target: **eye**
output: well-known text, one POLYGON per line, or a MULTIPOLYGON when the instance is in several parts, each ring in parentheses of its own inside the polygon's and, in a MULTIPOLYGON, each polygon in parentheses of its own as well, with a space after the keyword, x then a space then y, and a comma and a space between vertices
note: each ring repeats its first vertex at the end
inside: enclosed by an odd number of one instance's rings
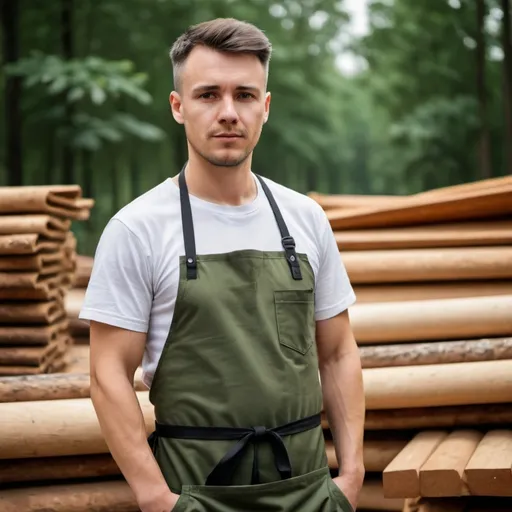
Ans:
POLYGON ((254 95, 248 92, 243 92, 238 96, 242 99, 251 99, 255 97, 254 95))
POLYGON ((204 99, 212 99, 214 97, 214 93, 212 92, 205 92, 200 95, 199 98, 204 99))

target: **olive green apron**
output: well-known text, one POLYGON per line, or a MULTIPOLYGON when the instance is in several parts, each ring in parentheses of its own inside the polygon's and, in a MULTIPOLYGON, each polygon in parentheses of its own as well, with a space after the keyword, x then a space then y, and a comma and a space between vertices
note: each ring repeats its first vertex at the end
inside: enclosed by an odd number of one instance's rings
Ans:
POLYGON ((196 255, 192 215, 184 171, 179 176, 185 256, 180 259, 180 278, 173 320, 150 390, 150 400, 155 405, 156 427, 149 440, 156 459, 171 490, 181 495, 172 512, 224 512, 261 511, 347 512, 352 510, 346 498, 332 480, 327 464, 324 439, 320 421, 322 402, 315 339, 314 275, 306 254, 296 254, 294 240, 290 235, 277 205, 266 183, 258 177, 274 213, 281 235, 284 251, 269 252, 244 250, 220 254, 196 255))

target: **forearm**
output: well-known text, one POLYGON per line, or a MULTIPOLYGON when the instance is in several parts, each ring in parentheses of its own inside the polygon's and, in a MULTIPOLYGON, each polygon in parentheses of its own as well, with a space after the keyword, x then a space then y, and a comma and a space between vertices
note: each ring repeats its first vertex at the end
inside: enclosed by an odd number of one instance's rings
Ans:
POLYGON ((141 508, 145 501, 153 500, 158 496, 165 497, 171 493, 168 487, 148 444, 144 418, 135 391, 126 376, 121 373, 117 376, 110 373, 106 376, 100 377, 91 375, 91 396, 103 434, 112 455, 133 492, 141 508))
POLYGON ((331 431, 333 435, 335 450, 341 474, 364 474, 363 447, 365 407, 365 401, 360 358, 357 346, 354 341, 351 348, 342 352, 334 352, 330 358, 321 364, 320 371, 322 383, 324 406, 331 431))

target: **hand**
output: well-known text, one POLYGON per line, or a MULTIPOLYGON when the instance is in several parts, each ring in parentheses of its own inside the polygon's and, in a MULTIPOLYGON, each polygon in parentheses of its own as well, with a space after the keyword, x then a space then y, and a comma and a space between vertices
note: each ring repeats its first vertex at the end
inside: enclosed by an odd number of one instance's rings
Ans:
POLYGON ((333 478, 333 481, 338 487, 341 491, 346 497, 354 511, 356 510, 360 492, 363 484, 364 476, 359 475, 350 473, 351 474, 343 474, 337 477, 333 478))
POLYGON ((138 504, 140 508, 141 512, 171 512, 173 511, 180 496, 169 491, 163 495, 157 496, 148 496, 148 499, 141 499, 138 504))

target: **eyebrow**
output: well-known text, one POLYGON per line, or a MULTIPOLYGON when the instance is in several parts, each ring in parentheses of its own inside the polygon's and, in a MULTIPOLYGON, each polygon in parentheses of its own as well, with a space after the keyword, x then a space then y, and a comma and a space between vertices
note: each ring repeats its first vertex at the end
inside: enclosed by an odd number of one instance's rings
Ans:
MULTIPOLYGON (((220 90, 220 86, 216 85, 201 85, 193 88, 193 93, 216 91, 220 90)), ((255 86, 247 85, 240 85, 236 87, 236 91, 247 91, 256 93, 259 92, 259 88, 255 86)))

